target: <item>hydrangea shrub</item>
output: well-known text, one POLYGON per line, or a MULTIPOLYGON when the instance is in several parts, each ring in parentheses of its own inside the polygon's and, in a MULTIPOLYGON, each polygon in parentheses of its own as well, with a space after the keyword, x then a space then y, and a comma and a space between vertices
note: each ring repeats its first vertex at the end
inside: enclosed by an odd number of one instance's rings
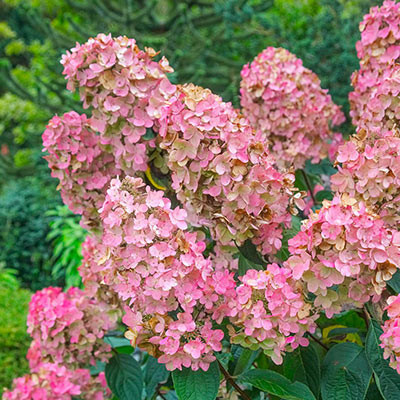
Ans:
POLYGON ((180 400, 249 399, 274 398, 307 400, 400 398, 400 271, 400 229, 398 213, 400 194, 398 107, 398 62, 400 55, 400 4, 386 0, 381 7, 374 7, 360 24, 361 40, 356 46, 361 68, 353 74, 350 101, 355 132, 347 141, 333 129, 345 119, 315 74, 303 66, 302 61, 284 49, 268 48, 242 69, 241 109, 237 109, 209 90, 190 83, 171 84, 168 74, 174 71, 166 59, 150 48, 140 49, 134 39, 101 34, 70 50, 62 59, 68 90, 78 91, 87 114, 72 112, 51 119, 43 135, 44 150, 52 175, 57 178, 64 203, 76 214, 82 215, 81 223, 89 232, 82 249, 83 261, 79 269, 85 289, 46 288, 31 297, 27 329, 33 340, 27 356, 32 373, 15 380, 12 388, 4 393, 3 399, 157 399, 176 398, 180 400))

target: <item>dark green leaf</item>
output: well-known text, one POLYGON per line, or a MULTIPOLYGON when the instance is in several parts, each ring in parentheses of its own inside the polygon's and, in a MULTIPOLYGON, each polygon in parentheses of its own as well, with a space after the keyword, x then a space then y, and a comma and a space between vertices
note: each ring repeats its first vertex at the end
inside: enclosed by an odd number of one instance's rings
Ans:
POLYGON ((259 355, 259 351, 253 351, 249 349, 244 348, 240 348, 242 349, 240 354, 235 365, 233 375, 237 376, 248 370, 251 366, 254 361, 258 356, 259 355))
POLYGON ((346 335, 350 333, 355 333, 359 332, 359 329, 355 328, 335 328, 331 330, 330 330, 328 334, 328 337, 333 337, 337 336, 346 335))
POLYGON ((288 379, 274 371, 257 369, 253 369, 241 375, 240 380, 243 383, 247 383, 259 389, 272 395, 278 396, 280 398, 286 400, 315 400, 315 397, 309 388, 300 382, 295 382, 293 383, 288 379))
POLYGON ((238 275, 241 276, 245 275, 248 270, 251 269, 261 270, 264 268, 259 264, 257 264, 251 261, 245 257, 241 254, 239 254, 238 263, 238 275))
POLYGON ((397 271, 393 276, 388 282, 388 284, 398 295, 400 292, 400 271, 397 271))
POLYGON ((175 390, 179 400, 214 400, 217 396, 220 380, 220 376, 218 364, 216 361, 210 364, 209 368, 206 372, 200 369, 196 371, 193 371, 189 368, 183 368, 182 371, 176 370, 172 372, 172 376, 175 390))
POLYGON ((119 400, 127 400, 140 399, 142 398, 143 382, 142 372, 139 364, 131 355, 123 354, 115 354, 110 360, 105 369, 105 374, 108 385, 113 394, 117 396, 119 400))
POLYGON ((145 367, 144 378, 146 389, 146 393, 147 399, 151 399, 156 391, 157 387, 160 383, 165 382, 168 378, 169 374, 170 374, 163 364, 158 363, 157 359, 153 357, 149 356, 148 360, 145 367))
POLYGON ((320 368, 320 360, 317 352, 314 346, 310 345, 307 347, 300 347, 293 352, 288 354, 285 359, 284 368, 284 373, 286 377, 293 381, 298 381, 307 385, 312 391, 317 398, 318 398, 320 390, 320 377, 321 373, 320 368))
POLYGON ((321 190, 315 194, 315 199, 316 201, 321 203, 324 199, 331 200, 333 199, 333 192, 330 190, 321 190))
POLYGON ((242 246, 238 247, 238 248, 240 252, 245 258, 253 263, 262 265, 266 263, 264 261, 261 256, 258 252, 255 245, 254 245, 250 239, 247 239, 242 246))
POLYGON ((366 395, 372 374, 372 372, 367 360, 364 349, 355 343, 340 343, 331 348, 328 352, 323 362, 322 369, 321 390, 322 400, 363 400, 366 395))
POLYGON ((105 342, 109 344, 112 348, 116 348, 121 347, 130 346, 130 344, 129 340, 123 337, 110 336, 106 336, 104 339, 105 342))
POLYGON ((380 346, 380 340, 379 338, 383 332, 378 322, 373 320, 372 320, 370 324, 366 340, 366 351, 368 362, 372 368, 377 386, 381 394, 385 400, 396 400, 400 399, 400 375, 393 369, 389 365, 388 360, 383 360, 383 351, 380 346))

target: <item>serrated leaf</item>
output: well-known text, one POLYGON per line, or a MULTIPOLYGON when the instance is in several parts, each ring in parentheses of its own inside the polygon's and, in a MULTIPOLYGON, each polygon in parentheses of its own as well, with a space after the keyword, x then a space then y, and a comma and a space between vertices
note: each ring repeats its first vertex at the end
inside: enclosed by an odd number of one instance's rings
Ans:
POLYGON ((219 389, 220 377, 218 364, 215 360, 209 367, 207 371, 200 370, 193 371, 189 368, 183 368, 182 371, 176 370, 172 371, 172 375, 175 391, 179 400, 215 400, 219 389))
POLYGON ((303 383, 297 382, 292 383, 290 380, 276 372, 268 370, 254 369, 242 374, 239 380, 243 383, 247 383, 265 392, 278 397, 284 400, 315 400, 315 397, 309 388, 305 385, 303 383))
POLYGON ((307 385, 312 391, 317 398, 318 398, 320 390, 320 374, 321 376, 320 360, 317 352, 314 346, 310 345, 306 347, 300 347, 293 352, 288 354, 285 359, 284 368, 284 373, 286 377, 293 381, 298 381, 307 385))
POLYGON ((383 332, 378 322, 373 320, 372 320, 369 327, 365 347, 368 361, 374 373, 375 381, 381 394, 385 400, 398 400, 400 397, 400 376, 396 371, 389 366, 389 362, 383 358, 383 350, 380 346, 380 340, 379 338, 383 332))
POLYGON ((148 360, 145 367, 144 378, 147 399, 151 399, 155 393, 158 385, 163 382, 167 380, 170 373, 165 367, 164 365, 159 363, 154 357, 149 356, 148 360))
POLYGON ((119 400, 125 400, 140 399, 142 398, 143 384, 143 378, 141 369, 139 364, 131 355, 123 354, 116 354, 109 361, 105 368, 105 375, 107 383, 112 393, 116 395, 119 400))
POLYGON ((354 343, 340 343, 331 348, 328 352, 322 364, 321 387, 322 400, 363 400, 366 395, 372 374, 371 368, 368 363, 364 349, 360 346, 354 343))

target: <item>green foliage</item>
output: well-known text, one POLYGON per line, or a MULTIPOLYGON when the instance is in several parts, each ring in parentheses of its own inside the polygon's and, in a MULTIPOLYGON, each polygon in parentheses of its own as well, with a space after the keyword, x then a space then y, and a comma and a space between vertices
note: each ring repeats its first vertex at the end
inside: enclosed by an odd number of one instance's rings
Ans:
POLYGON ((4 269, 0 273, 0 396, 4 387, 10 387, 12 380, 16 377, 28 372, 28 364, 25 357, 31 340, 26 332, 26 318, 29 300, 31 295, 29 291, 4 283, 4 269))
POLYGON ((117 396, 119 400, 124 400, 139 399, 142 397, 143 383, 143 378, 140 364, 131 355, 125 354, 115 354, 113 358, 106 364, 105 372, 107 383, 113 394, 117 396))
POLYGON ((47 215, 55 218, 49 222, 50 230, 47 236, 47 240, 51 241, 54 247, 52 256, 50 260, 53 267, 52 272, 53 278, 58 281, 61 280, 65 281, 65 287, 81 286, 81 279, 78 270, 82 260, 82 256, 81 247, 87 233, 79 224, 80 217, 75 215, 65 206, 59 206, 54 210, 47 211, 47 215))
POLYGON ((273 395, 285 400, 315 400, 316 398, 308 387, 300 382, 290 382, 290 380, 274 371, 258 369, 254 369, 242 375, 240 379, 242 383, 247 383, 265 392, 273 395))
POLYGON ((220 382, 220 377, 218 364, 215 360, 209 367, 207 371, 200 370, 194 371, 188 368, 183 368, 182 371, 177 370, 173 371, 172 376, 175 390, 179 399, 180 400, 212 400, 216 399, 220 382))
POLYGON ((60 201, 53 185, 44 186, 38 179, 29 177, 13 181, 3 186, 0 196, 0 224, 2 228, 0 232, 0 261, 10 268, 17 270, 19 279, 21 279, 23 285, 34 290, 60 282, 52 277, 52 267, 49 261, 52 254, 52 247, 46 240, 49 229, 49 224, 51 217, 44 215, 60 201))
POLYGON ((325 357, 322 369, 322 378, 321 391, 323 400, 336 400, 359 399, 364 399, 366 395, 370 381, 372 373, 371 369, 368 363, 364 348, 354 343, 340 343, 331 348, 325 357))

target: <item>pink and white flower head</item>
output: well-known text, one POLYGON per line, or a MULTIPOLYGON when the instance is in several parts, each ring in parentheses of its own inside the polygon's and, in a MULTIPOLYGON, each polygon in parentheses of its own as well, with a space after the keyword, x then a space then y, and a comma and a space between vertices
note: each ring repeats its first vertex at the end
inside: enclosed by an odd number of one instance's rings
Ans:
POLYGON ((123 321, 129 328, 127 335, 134 346, 138 346, 156 357, 171 370, 184 367, 207 369, 210 362, 214 361, 213 351, 220 351, 223 331, 212 326, 212 322, 220 323, 228 310, 231 300, 235 295, 234 273, 226 269, 225 258, 221 267, 218 258, 214 262, 203 255, 206 245, 201 235, 186 230, 186 212, 178 207, 172 209, 170 200, 164 197, 164 192, 151 190, 140 178, 126 177, 122 182, 118 178, 112 181, 100 214, 104 228, 99 257, 103 280, 126 304, 123 321))
POLYGON ((340 147, 337 160, 342 165, 338 167, 339 172, 331 177, 332 189, 340 193, 346 193, 353 197, 358 201, 364 202, 391 226, 395 227, 399 224, 400 204, 400 138, 394 135, 372 141, 364 141, 355 137, 340 147))
POLYGON ((237 302, 232 309, 230 321, 232 325, 229 330, 232 342, 254 350, 261 348, 277 365, 283 362, 282 356, 284 352, 293 350, 300 345, 307 346, 309 341, 303 336, 307 331, 314 332, 316 327, 314 322, 318 315, 312 315, 311 305, 306 302, 301 291, 301 286, 296 284, 291 269, 280 267, 276 264, 269 264, 265 271, 249 270, 240 279, 243 283, 236 288, 237 296, 237 302))
POLYGON ((303 66, 302 61, 285 49, 281 48, 268 47, 257 56, 251 63, 244 66, 241 72, 242 79, 240 93, 244 115, 248 118, 253 127, 260 131, 273 156, 279 168, 286 169, 291 167, 302 168, 308 158, 315 164, 332 153, 337 146, 337 141, 341 141, 341 135, 334 134, 331 129, 331 125, 338 125, 344 121, 344 116, 339 107, 334 104, 327 90, 321 89, 319 77, 311 71, 303 66))
POLYGON ((170 106, 166 130, 160 129, 158 141, 160 147, 166 151, 168 159, 167 165, 171 172, 172 186, 188 213, 188 217, 192 224, 209 226, 214 238, 223 244, 229 244, 233 239, 239 244, 250 238, 255 238, 255 243, 259 244, 263 253, 274 253, 281 247, 282 226, 290 224, 290 200, 292 196, 294 178, 292 174, 283 174, 274 169, 273 162, 266 149, 255 134, 248 121, 234 108, 209 90, 190 84, 179 86, 175 102, 170 106))
POLYGON ((400 375, 400 295, 389 297, 387 301, 388 305, 385 309, 387 312, 389 319, 385 321, 384 325, 382 327, 384 333, 380 336, 381 344, 380 346, 384 349, 384 358, 389 359, 391 367, 397 370, 400 375))
POLYGON ((63 366, 51 363, 44 363, 37 366, 31 374, 14 379, 12 390, 6 390, 3 395, 2 400, 72 400, 78 396, 87 400, 103 400, 109 398, 111 394, 106 387, 105 377, 103 373, 96 377, 91 377, 89 369, 82 369, 70 370, 63 366))
POLYGON ((370 135, 374 137, 385 135, 396 127, 398 121, 397 117, 398 111, 397 99, 399 83, 399 68, 397 64, 400 56, 400 4, 394 1, 386 0, 381 7, 373 7, 360 24, 361 39, 356 45, 358 58, 360 59, 360 70, 355 72, 352 77, 352 84, 355 92, 350 93, 349 97, 353 122, 361 136, 370 135))
POLYGON ((105 332, 115 328, 115 322, 109 315, 107 306, 88 297, 84 292, 77 288, 70 288, 66 293, 60 288, 49 287, 35 293, 30 302, 27 322, 28 332, 36 343, 31 349, 29 354, 32 367, 38 364, 40 359, 44 362, 52 362, 66 365, 69 368, 76 368, 90 364, 95 365, 96 360, 107 361, 111 356, 111 347, 103 341, 105 332))
POLYGON ((115 160, 113 156, 102 149, 99 142, 100 138, 91 128, 90 122, 84 114, 80 115, 72 111, 60 117, 54 116, 49 122, 43 134, 43 142, 44 150, 48 151, 49 155, 44 157, 52 171, 52 176, 59 179, 59 186, 64 203, 75 213, 83 215, 83 226, 92 227, 98 223, 98 209, 104 201, 104 193, 112 177, 122 173, 115 166, 115 160))
POLYGON ((284 265, 292 270, 294 279, 302 281, 304 286, 304 291, 315 294, 314 305, 324 310, 328 317, 349 307, 361 307, 370 300, 375 301, 379 300, 387 282, 399 268, 400 244, 400 233, 387 227, 383 219, 373 213, 362 203, 346 195, 336 195, 331 202, 325 201, 322 208, 310 216, 303 225, 301 230, 293 239, 289 240, 289 250, 292 255, 284 265))
POLYGON ((131 175, 147 169, 146 143, 151 147, 154 143, 143 140, 147 129, 163 124, 166 114, 165 108, 177 88, 167 80, 166 74, 173 71, 164 57, 158 62, 152 60, 157 54, 152 48, 139 49, 134 39, 123 37, 113 38, 109 35, 100 34, 95 38, 90 38, 87 43, 75 47, 63 57, 61 62, 64 67, 63 73, 68 81, 67 88, 72 91, 78 88, 85 108, 91 107, 93 112, 92 123, 100 133, 101 145, 107 145, 116 160, 116 167, 131 175))

